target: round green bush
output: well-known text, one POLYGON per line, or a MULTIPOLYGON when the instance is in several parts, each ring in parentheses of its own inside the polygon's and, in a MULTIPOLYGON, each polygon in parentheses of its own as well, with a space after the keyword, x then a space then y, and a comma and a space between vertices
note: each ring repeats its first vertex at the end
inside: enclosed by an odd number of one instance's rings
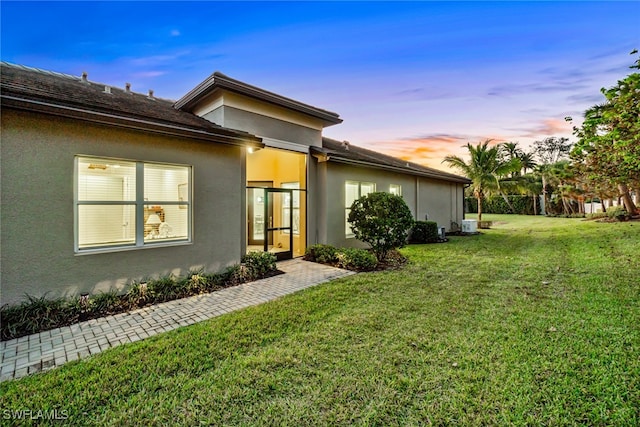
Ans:
POLYGON ((370 245, 378 261, 383 261, 390 250, 402 247, 406 244, 408 234, 414 224, 414 220, 410 210, 401 196, 380 192, 373 192, 354 201, 349 212, 348 221, 356 238, 370 245))

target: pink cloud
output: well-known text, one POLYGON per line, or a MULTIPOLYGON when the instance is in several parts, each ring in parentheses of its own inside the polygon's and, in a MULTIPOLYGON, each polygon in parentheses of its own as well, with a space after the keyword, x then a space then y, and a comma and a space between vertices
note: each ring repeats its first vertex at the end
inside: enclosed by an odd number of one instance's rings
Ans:
POLYGON ((449 155, 456 155, 464 158, 467 152, 466 147, 467 143, 475 144, 490 139, 492 145, 508 141, 510 139, 500 135, 482 136, 475 136, 448 134, 437 134, 408 138, 402 138, 397 140, 378 142, 367 144, 370 148, 398 158, 441 170, 453 172, 448 166, 442 163, 443 159, 449 155))
POLYGON ((542 139, 550 136, 554 136, 560 134, 567 134, 572 132, 572 124, 564 120, 552 118, 550 119, 544 119, 539 125, 534 127, 530 129, 528 133, 524 134, 523 137, 527 138, 531 138, 542 139))

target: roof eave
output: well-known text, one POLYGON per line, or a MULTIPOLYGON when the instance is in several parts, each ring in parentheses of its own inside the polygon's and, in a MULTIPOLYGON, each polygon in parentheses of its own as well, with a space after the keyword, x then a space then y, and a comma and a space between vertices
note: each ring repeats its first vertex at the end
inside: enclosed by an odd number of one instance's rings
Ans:
POLYGON ((203 141, 258 148, 265 148, 261 138, 249 134, 245 135, 236 134, 234 131, 221 129, 221 132, 215 132, 159 122, 129 117, 67 106, 1 94, 1 107, 64 117, 100 124, 170 136, 194 139, 203 141))
POLYGON ((191 111, 199 101, 217 89, 223 89, 296 111, 322 120, 325 126, 329 126, 342 123, 343 121, 338 114, 302 103, 231 78, 219 72, 215 72, 180 99, 174 105, 175 108, 187 111, 191 111))
POLYGON ((312 151, 327 161, 344 164, 368 167, 395 172, 428 178, 460 183, 465 184, 472 183, 467 178, 449 175, 443 172, 442 174, 436 173, 431 173, 408 168, 404 168, 359 160, 350 159, 342 157, 339 153, 333 153, 329 150, 323 150, 313 147, 312 146, 312 151))

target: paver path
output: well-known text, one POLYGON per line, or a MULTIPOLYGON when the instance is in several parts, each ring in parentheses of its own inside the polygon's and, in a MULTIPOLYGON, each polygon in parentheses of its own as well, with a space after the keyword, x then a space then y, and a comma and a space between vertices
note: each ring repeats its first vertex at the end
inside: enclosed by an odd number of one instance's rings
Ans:
POLYGON ((137 341, 154 335, 198 322, 226 313, 246 307, 259 304, 334 279, 354 274, 349 271, 297 259, 278 262, 278 269, 287 273, 214 292, 159 304, 129 312, 92 320, 0 343, 1 358, 0 363, 0 381, 23 377, 32 373, 54 368, 67 362, 84 358, 118 345, 137 341))

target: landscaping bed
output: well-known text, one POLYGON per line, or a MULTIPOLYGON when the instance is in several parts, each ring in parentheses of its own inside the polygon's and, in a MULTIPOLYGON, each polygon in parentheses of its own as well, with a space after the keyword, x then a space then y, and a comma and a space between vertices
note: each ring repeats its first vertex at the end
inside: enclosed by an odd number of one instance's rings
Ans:
POLYGON ((12 306, 5 305, 0 310, 0 334, 2 341, 8 340, 65 326, 88 320, 125 312, 164 302, 205 293, 213 292, 251 281, 280 274, 277 269, 275 256, 267 252, 255 252, 244 255, 242 264, 233 266, 220 273, 206 273, 202 271, 193 271, 184 277, 166 276, 132 283, 123 294, 116 291, 104 292, 93 295, 81 295, 71 299, 60 298, 50 299, 45 295, 41 297, 26 296, 26 300, 20 304, 12 306))

